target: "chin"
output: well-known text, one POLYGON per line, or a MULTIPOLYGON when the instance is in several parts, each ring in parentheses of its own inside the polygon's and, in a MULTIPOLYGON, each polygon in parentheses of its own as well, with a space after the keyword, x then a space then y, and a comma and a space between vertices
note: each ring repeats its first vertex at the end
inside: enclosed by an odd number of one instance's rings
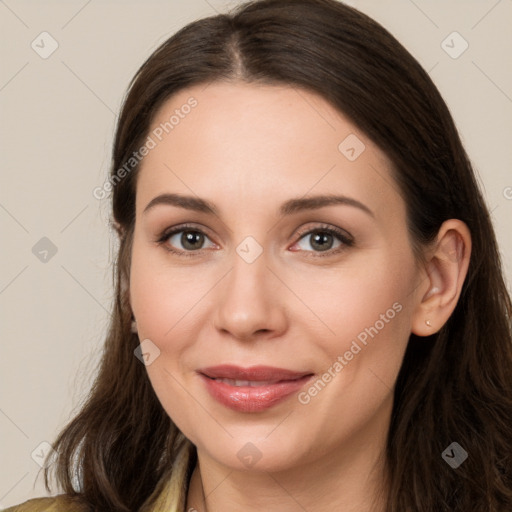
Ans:
POLYGON ((199 443, 199 450, 207 453, 209 457, 221 464, 235 471, 264 472, 278 472, 288 470, 305 462, 304 458, 308 455, 303 451, 304 447, 297 438, 286 432, 284 436, 275 435, 274 439, 270 439, 275 433, 269 435, 270 430, 266 429, 265 434, 252 436, 247 433, 239 435, 223 443, 221 442, 212 443, 212 439, 210 436, 205 444, 199 443), (301 452, 296 448, 302 447, 301 452))

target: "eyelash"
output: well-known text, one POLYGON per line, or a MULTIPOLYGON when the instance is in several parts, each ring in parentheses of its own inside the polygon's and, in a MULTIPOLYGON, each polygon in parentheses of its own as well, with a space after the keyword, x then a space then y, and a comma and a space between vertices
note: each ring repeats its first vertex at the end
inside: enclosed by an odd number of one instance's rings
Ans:
MULTIPOLYGON (((312 229, 302 231, 298 233, 299 238, 296 243, 307 235, 318 233, 327 233, 337 238, 343 244, 335 249, 330 249, 326 251, 305 251, 314 254, 308 257, 325 257, 332 256, 341 252, 354 245, 354 240, 345 232, 339 229, 326 225, 321 225, 312 229)), ((202 250, 188 251, 183 251, 177 250, 166 244, 170 237, 180 232, 189 231, 202 234, 207 237, 208 235, 198 228, 193 225, 188 224, 184 224, 163 232, 157 239, 157 243, 163 246, 164 249, 179 256, 190 257, 196 256, 202 250)))

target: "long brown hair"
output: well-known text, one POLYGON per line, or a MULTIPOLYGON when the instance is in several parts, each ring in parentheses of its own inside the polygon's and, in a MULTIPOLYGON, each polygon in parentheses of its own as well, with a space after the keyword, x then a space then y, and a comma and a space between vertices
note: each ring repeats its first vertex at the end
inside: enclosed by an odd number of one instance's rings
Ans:
POLYGON ((135 511, 150 503, 168 479, 175 481, 175 510, 183 510, 188 480, 197 458, 196 450, 169 418, 156 397, 143 366, 133 353, 140 340, 130 330, 131 313, 128 298, 130 256, 134 225, 137 165, 120 175, 119 171, 145 141, 155 111, 173 94, 191 85, 224 80, 287 85, 317 93, 338 109, 387 154, 394 167, 394 178, 407 207, 408 226, 416 253, 435 237, 443 221, 454 217, 467 223, 473 240, 470 265, 456 309, 441 330, 426 340, 411 335, 397 381, 387 451, 390 480, 387 511, 472 512, 512 510, 512 305, 504 281, 496 239, 487 208, 449 110, 427 73, 399 42, 373 19, 335 0, 261 0, 240 5, 233 13, 213 16, 189 24, 163 43, 143 64, 132 81, 119 118, 114 144, 111 176, 113 219, 122 235, 114 270, 116 298, 100 369, 85 405, 54 442, 58 458, 52 467, 63 491, 80 499, 93 510, 135 511), (440 455, 454 441, 467 451, 469 457, 455 470, 440 455))

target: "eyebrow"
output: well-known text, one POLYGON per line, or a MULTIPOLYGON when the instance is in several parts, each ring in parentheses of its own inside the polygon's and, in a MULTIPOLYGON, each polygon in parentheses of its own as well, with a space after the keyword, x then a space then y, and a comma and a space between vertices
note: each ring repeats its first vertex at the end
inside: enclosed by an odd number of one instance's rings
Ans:
MULTIPOLYGON (((365 205, 356 199, 341 195, 318 195, 309 197, 295 198, 288 200, 281 205, 279 212, 280 217, 288 216, 301 211, 319 209, 326 206, 335 205, 345 205, 355 207, 363 211, 372 217, 375 217, 374 213, 365 205)), ((214 204, 204 199, 196 197, 173 193, 166 193, 155 197, 148 203, 143 212, 144 214, 158 205, 168 205, 190 210, 219 216, 219 212, 214 204)))

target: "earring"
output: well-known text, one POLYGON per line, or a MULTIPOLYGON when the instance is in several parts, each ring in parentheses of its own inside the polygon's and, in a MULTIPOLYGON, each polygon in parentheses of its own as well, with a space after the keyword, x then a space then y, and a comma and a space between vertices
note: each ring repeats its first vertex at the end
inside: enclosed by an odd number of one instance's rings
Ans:
POLYGON ((137 327, 137 323, 135 319, 133 319, 131 323, 131 331, 132 333, 136 333, 138 332, 137 327))
POLYGON ((428 318, 425 322, 428 327, 431 327, 432 325, 429 319, 428 318))

